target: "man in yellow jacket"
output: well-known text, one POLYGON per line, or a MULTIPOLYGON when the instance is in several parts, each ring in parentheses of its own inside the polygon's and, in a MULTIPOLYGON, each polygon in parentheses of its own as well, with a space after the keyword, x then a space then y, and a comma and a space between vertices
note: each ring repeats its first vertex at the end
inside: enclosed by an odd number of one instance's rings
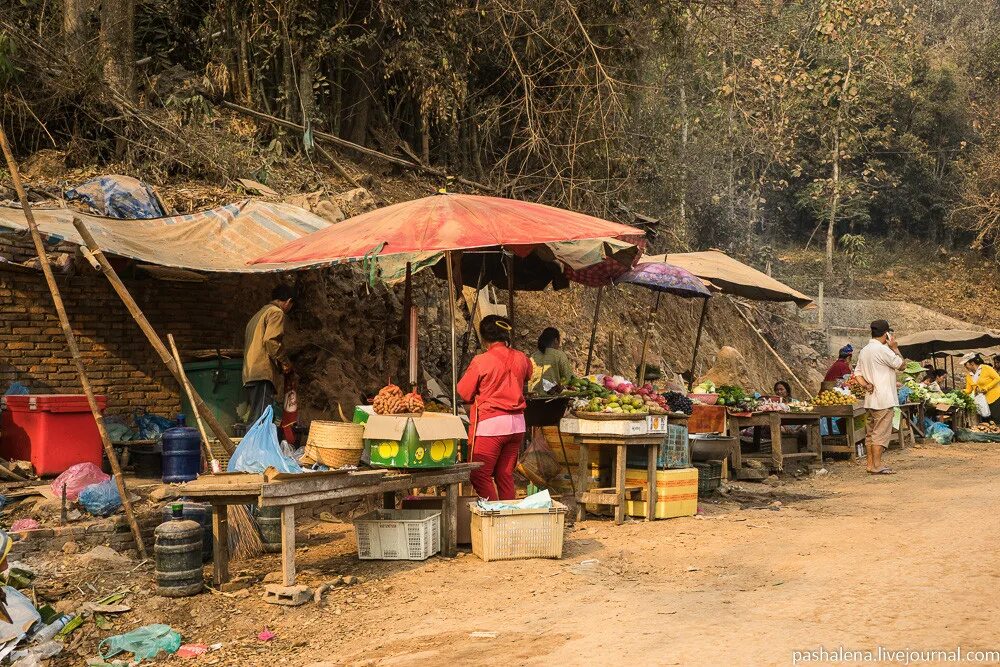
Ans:
POLYGON ((247 391, 250 410, 248 425, 252 425, 274 401, 280 378, 291 371, 291 365, 283 343, 285 316, 293 305, 294 293, 290 286, 280 284, 273 289, 270 302, 258 311, 248 322, 245 333, 243 368, 243 385, 247 391))
POLYGON ((968 372, 966 379, 965 392, 969 394, 980 394, 984 395, 990 411, 989 419, 995 423, 1000 423, 1000 375, 992 366, 985 364, 981 356, 977 353, 964 355, 961 361, 968 372))

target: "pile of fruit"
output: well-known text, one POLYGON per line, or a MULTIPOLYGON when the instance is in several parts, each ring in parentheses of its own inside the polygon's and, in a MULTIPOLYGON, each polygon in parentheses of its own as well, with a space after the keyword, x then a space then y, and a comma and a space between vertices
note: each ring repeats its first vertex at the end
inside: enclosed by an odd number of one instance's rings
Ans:
POLYGON ((571 378, 567 383, 563 393, 568 394, 577 395, 588 399, 597 398, 606 398, 613 395, 614 391, 601 384, 591 381, 585 378, 571 378))
POLYGON ((788 405, 782 401, 772 400, 764 400, 759 402, 756 408, 756 411, 761 412, 788 412, 790 409, 788 405))
POLYGON ((585 404, 577 408, 578 412, 619 414, 627 415, 640 414, 649 414, 650 411, 642 397, 635 395, 616 395, 612 397, 600 398, 593 398, 585 404))
POLYGON ((826 407, 846 405, 854 405, 857 399, 854 394, 849 391, 841 389, 823 391, 812 400, 812 405, 818 407, 826 407))
POLYGON ((427 402, 424 409, 425 412, 436 413, 451 413, 451 408, 444 404, 434 400, 430 400, 432 401, 427 402))
POLYGON ((415 391, 407 394, 403 393, 402 389, 391 383, 379 391, 373 400, 372 405, 376 414, 383 415, 412 414, 418 414, 423 412, 425 408, 423 398, 415 391))
POLYGON ((845 386, 857 399, 863 399, 867 393, 860 380, 857 376, 852 376, 845 382, 845 386))
POLYGON ((737 406, 749 398, 742 388, 730 385, 724 385, 717 388, 717 392, 718 396, 717 405, 737 406))
POLYGON ((582 412, 620 413, 627 414, 646 414, 663 415, 670 411, 670 407, 666 398, 656 392, 652 385, 648 383, 642 387, 638 387, 624 380, 606 376, 602 384, 597 386, 601 389, 588 397, 583 398, 576 403, 575 409, 582 412))
POLYGON ((670 411, 677 413, 691 414, 693 410, 693 401, 687 396, 678 392, 668 392, 662 395, 670 411))
POLYGON ((814 406, 807 402, 794 399, 790 399, 787 404, 789 411, 794 412, 811 412, 814 410, 814 406))
POLYGON ((1000 435, 1000 426, 992 423, 982 422, 973 427, 971 430, 981 433, 986 433, 991 434, 1000 435))

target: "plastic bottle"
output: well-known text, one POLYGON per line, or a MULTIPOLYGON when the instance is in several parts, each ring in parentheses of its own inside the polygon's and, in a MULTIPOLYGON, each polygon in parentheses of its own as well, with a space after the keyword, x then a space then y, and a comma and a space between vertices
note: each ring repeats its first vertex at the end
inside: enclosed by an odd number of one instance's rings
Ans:
POLYGON ((54 619, 50 624, 44 626, 30 637, 35 644, 42 644, 51 640, 72 620, 72 616, 64 614, 54 619))
POLYGON ((182 413, 178 413, 176 417, 177 427, 186 427, 186 416, 182 413))

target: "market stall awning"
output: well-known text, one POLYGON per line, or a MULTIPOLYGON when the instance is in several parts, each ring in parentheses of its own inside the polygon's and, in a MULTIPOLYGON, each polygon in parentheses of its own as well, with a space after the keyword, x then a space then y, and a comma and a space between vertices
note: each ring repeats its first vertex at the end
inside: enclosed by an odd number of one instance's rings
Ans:
MULTIPOLYGON (((238 273, 278 271, 286 268, 248 263, 253 259, 288 242, 331 226, 327 221, 301 208, 289 204, 271 203, 250 199, 202 212, 163 218, 124 220, 90 215, 66 208, 35 208, 33 212, 41 233, 50 244, 65 241, 78 245, 84 244, 72 223, 74 215, 82 220, 103 250, 112 254, 162 266, 209 272, 238 273)), ((0 228, 27 233, 27 226, 22 208, 0 207, 0 228)))
MULTIPOLYGON (((464 251, 461 270, 465 284, 506 283, 500 277, 506 270, 504 263, 497 260, 495 251, 501 249, 525 261, 554 264, 557 272, 568 270, 580 272, 613 259, 619 266, 616 272, 610 269, 605 281, 631 267, 644 240, 643 230, 575 212, 530 202, 494 197, 444 193, 389 206, 354 217, 333 227, 293 241, 254 260, 254 264, 279 264, 289 268, 301 268, 364 260, 376 261, 386 282, 395 282, 404 276, 407 263, 414 272, 438 264, 446 252, 464 251), (482 283, 475 278, 483 274, 482 283)), ((515 266, 516 288, 521 289, 540 289, 536 281, 520 280, 530 274, 548 284, 544 270, 519 271, 515 266)))
POLYGON ((719 250, 679 253, 642 257, 639 262, 665 262, 685 269, 712 285, 721 292, 758 301, 795 302, 800 308, 815 307, 813 300, 804 294, 757 270, 732 258, 719 250))
POLYGON ((1000 344, 1000 331, 989 330, 985 331, 948 329, 944 330, 931 330, 899 337, 897 341, 901 353, 909 359, 924 359, 936 353, 963 350, 971 350, 982 347, 990 347, 1000 344))

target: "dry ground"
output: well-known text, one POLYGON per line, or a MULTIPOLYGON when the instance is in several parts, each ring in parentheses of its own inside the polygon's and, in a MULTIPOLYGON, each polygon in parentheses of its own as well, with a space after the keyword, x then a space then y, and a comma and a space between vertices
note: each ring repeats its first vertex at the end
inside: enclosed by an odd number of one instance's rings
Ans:
MULTIPOLYGON (((151 595, 149 567, 79 572, 70 556, 39 565, 47 575, 78 584, 92 577, 98 591, 112 590, 126 579, 133 588, 132 610, 116 623, 117 633, 146 622, 168 622, 183 633, 186 642, 223 643, 222 648, 193 661, 170 657, 168 664, 263 665, 556 665, 597 664, 676 665, 713 664, 790 665, 794 650, 825 648, 1000 649, 1000 560, 996 548, 1000 511, 1000 445, 924 446, 890 455, 899 475, 874 478, 846 460, 828 465, 831 474, 787 483, 777 489, 743 483, 733 495, 743 502, 704 503, 699 517, 615 526, 608 520, 592 519, 567 530, 564 559, 484 563, 472 555, 414 563, 357 562, 352 533, 342 525, 319 522, 299 527, 308 546, 299 551, 300 568, 307 583, 318 583, 336 574, 362 575, 363 584, 337 589, 323 601, 292 610, 260 603, 258 583, 244 599, 205 594, 176 602, 151 595), (278 635, 265 644, 255 636, 265 626, 278 635), (470 637, 473 632, 496 633, 486 637, 470 637)), ((98 639, 113 633, 88 626, 76 632, 65 665, 93 655, 98 639)), ((277 567, 275 556, 243 565, 246 573, 258 577, 277 567)))

